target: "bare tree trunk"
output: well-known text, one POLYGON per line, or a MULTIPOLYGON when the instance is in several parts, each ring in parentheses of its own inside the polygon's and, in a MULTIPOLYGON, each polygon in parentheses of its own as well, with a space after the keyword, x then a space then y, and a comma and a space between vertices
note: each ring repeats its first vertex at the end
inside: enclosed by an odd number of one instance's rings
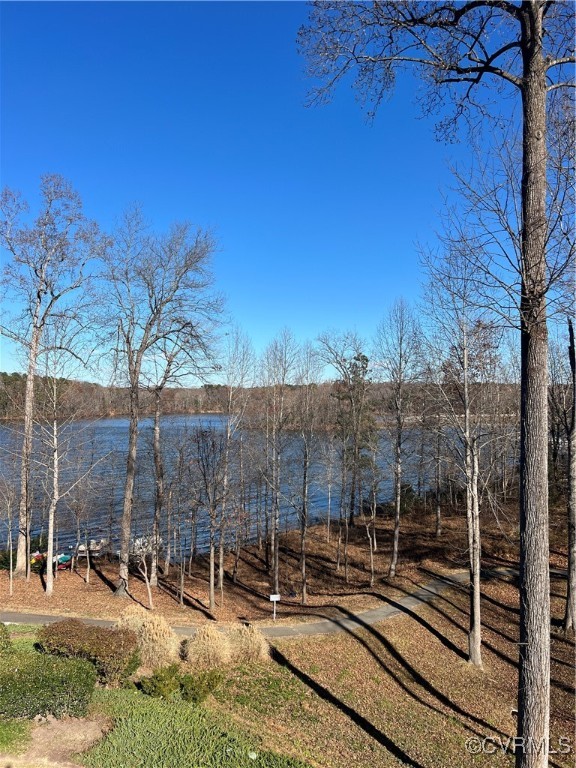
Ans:
POLYGON ((275 413, 274 416, 272 434, 272 439, 273 491, 273 500, 271 536, 272 576, 272 594, 278 594, 280 589, 279 580, 279 539, 280 517, 280 453, 278 444, 279 436, 277 430, 277 418, 282 419, 282 400, 281 402, 279 418, 275 413))
POLYGON ((154 393, 154 429, 153 448, 155 472, 155 501, 152 534, 152 543, 150 577, 150 586, 154 587, 158 587, 158 563, 160 543, 160 523, 164 502, 164 470, 160 437, 161 391, 157 388, 154 393))
MULTIPOLYGON (((48 598, 53 594, 54 574, 54 529, 56 510, 59 498, 59 466, 58 443, 58 424, 55 416, 52 423, 52 443, 51 447, 52 455, 52 490, 48 514, 48 536, 47 549, 46 588, 45 593, 48 598)), ((56 401, 54 392, 54 407, 56 401)))
POLYGON ((482 670, 481 645, 480 582, 480 550, 479 527, 478 476, 478 448, 477 439, 472 435, 471 426, 471 408, 469 386, 469 339, 467 321, 465 319, 460 330, 462 337, 462 366, 463 388, 464 428, 463 436, 466 489, 466 504, 470 583, 469 584, 470 607, 469 614, 468 652, 468 661, 482 670))
POLYGON ((214 532, 215 523, 213 519, 213 511, 211 510, 209 542, 209 608, 212 612, 216 607, 215 602, 215 530, 214 532))
POLYGON ((128 591, 129 569, 129 556, 131 529, 131 522, 135 479, 138 432, 139 400, 137 384, 130 387, 130 411, 129 436, 126 475, 124 493, 123 510, 121 522, 121 530, 119 580, 115 595, 121 597, 126 596, 128 591))
POLYGON ((522 90, 523 124, 522 211, 522 279, 520 313, 521 335, 521 446, 520 469, 520 661, 518 692, 518 736, 524 740, 525 748, 516 753, 517 768, 544 768, 548 765, 550 705, 550 601, 547 455, 548 421, 547 333, 546 310, 547 166, 546 69, 542 46, 543 3, 522 5, 522 47, 524 58, 524 86, 522 90))
POLYGON ((307 605, 307 583, 306 560, 307 535, 308 529, 308 503, 309 483, 308 479, 309 465, 309 460, 308 447, 306 443, 306 438, 304 438, 303 478, 302 481, 302 506, 300 518, 301 526, 300 556, 301 574, 301 601, 302 605, 307 605))
POLYGON ((220 528, 219 541, 218 572, 218 589, 220 593, 220 597, 221 605, 223 605, 224 597, 224 556, 225 552, 224 548, 225 542, 223 528, 223 520, 222 518, 220 528))
POLYGON ((469 641, 469 662, 481 669, 483 668, 481 653, 481 646, 482 642, 480 590, 481 562, 481 545, 479 521, 479 507, 478 484, 479 474, 477 441, 473 441, 471 449, 470 508, 470 521, 469 538, 470 560, 470 618, 469 641))
POLYGON ((396 572, 398 557, 399 541, 401 506, 401 491, 402 469, 401 439, 401 435, 397 434, 395 444, 395 465, 394 469, 395 485, 395 514, 393 538, 393 547, 392 556, 388 576, 392 578, 396 577, 396 572))
POLYGON ((139 561, 138 569, 143 577, 144 579, 147 591, 149 606, 149 610, 153 610, 153 600, 151 587, 146 559, 147 556, 145 552, 139 561))
POLYGON ((12 529, 11 520, 10 522, 8 534, 9 558, 9 595, 12 597, 13 593, 14 563, 13 562, 13 546, 12 529))
POLYGON ((32 335, 29 353, 24 406, 23 444, 22 450, 17 549, 14 578, 30 578, 29 538, 30 528, 30 479, 33 433, 34 399, 34 386, 36 365, 39 349, 41 330, 37 325, 39 309, 37 305, 34 317, 32 335))
POLYGON ((330 542, 331 530, 331 494, 332 484, 330 480, 328 484, 327 509, 326 534, 326 540, 328 544, 330 542))
POLYGON ((573 324, 570 318, 568 322, 569 332, 569 358, 570 364, 572 397, 570 421, 568 425, 567 441, 568 447, 568 557, 567 594, 563 628, 565 632, 574 631, 576 627, 576 355, 573 324))
POLYGON ((371 528, 371 524, 373 519, 372 516, 367 520, 364 516, 364 520, 366 531, 367 536, 369 543, 369 551, 370 573, 370 588, 374 585, 375 576, 374 555, 374 543, 373 534, 371 528))
POLYGON ((172 488, 169 484, 167 503, 167 528, 166 539, 167 537, 163 571, 165 577, 168 577, 171 563, 172 545, 172 488))
POLYGON ((85 581, 86 585, 90 583, 91 563, 91 558, 90 554, 89 545, 88 533, 86 531, 85 542, 86 566, 85 581))
POLYGON ((345 513, 344 509, 346 488, 346 474, 345 457, 343 454, 341 465, 341 479, 340 498, 339 509, 338 532, 337 544, 336 571, 338 572, 341 567, 342 533, 345 513))
POLYGON ((442 523, 441 500, 441 438, 440 431, 438 428, 437 440, 436 463, 436 474, 435 472, 436 488, 436 538, 440 538, 442 534, 442 523))

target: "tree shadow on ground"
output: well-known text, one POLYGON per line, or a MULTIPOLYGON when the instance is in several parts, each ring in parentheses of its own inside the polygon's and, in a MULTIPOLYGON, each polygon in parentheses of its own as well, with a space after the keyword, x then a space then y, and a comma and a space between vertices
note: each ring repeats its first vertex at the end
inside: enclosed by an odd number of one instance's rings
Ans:
POLYGON ((174 601, 187 607, 200 612, 203 616, 211 621, 216 621, 216 619, 212 613, 205 607, 199 599, 188 595, 185 591, 182 596, 182 601, 180 598, 180 591, 178 587, 166 579, 158 578, 158 588, 174 599, 174 601))
POLYGON ((398 650, 391 642, 372 626, 364 622, 360 618, 349 612, 349 618, 353 618, 361 626, 362 630, 376 641, 381 650, 389 654, 392 659, 409 675, 415 686, 420 689, 420 694, 407 685, 384 661, 381 654, 374 649, 367 640, 355 631, 344 628, 357 642, 361 644, 383 670, 392 676, 397 683, 408 695, 425 706, 445 716, 444 711, 435 705, 425 701, 421 693, 427 693, 440 704, 465 719, 474 723, 484 730, 478 734, 471 726, 465 726, 478 735, 485 735, 486 730, 504 735, 497 727, 470 713, 451 700, 448 696, 437 688, 420 673, 416 669, 398 650))
POLYGON ((91 570, 112 592, 116 592, 117 586, 112 580, 108 578, 106 574, 97 566, 93 564, 91 570))
POLYGON ((322 699, 338 709, 367 734, 381 745, 403 764, 417 768, 425 768, 422 764, 413 759, 380 730, 373 725, 370 721, 333 694, 329 690, 293 664, 277 648, 272 647, 272 657, 275 662, 289 671, 322 699))
MULTIPOLYGON (((506 603, 499 601, 482 591, 481 597, 482 603, 482 647, 507 664, 516 667, 518 662, 517 657, 510 656, 494 646, 486 636, 485 630, 500 637, 516 650, 519 638, 508 635, 489 621, 488 617, 491 615, 495 618, 508 618, 512 613, 512 622, 517 628, 519 620, 518 615, 519 611, 506 603)), ((466 616, 466 611, 444 595, 430 592, 434 596, 434 601, 428 601, 426 605, 464 634, 468 635, 468 627, 461 625, 448 613, 442 610, 439 604, 443 602, 456 609, 466 616)), ((561 690, 570 692, 570 688, 561 681, 551 676, 551 685, 561 690)), ((551 661, 561 666, 572 666, 556 656, 551 656, 551 661)), ((467 584, 452 583, 452 587, 459 588, 463 595, 467 590, 467 584)), ((487 574, 486 580, 500 580, 502 576, 492 573, 487 574)), ((423 618, 415 614, 413 618, 424 627, 423 618)), ((381 600, 392 605, 392 600, 380 595, 381 600)), ((438 636, 432 629, 432 633, 448 647, 447 643, 442 641, 442 635, 438 636)), ((411 592, 398 587, 399 591, 404 591, 406 595, 410 597, 411 592)), ((402 605, 397 606, 402 611, 402 605)), ((432 576, 432 572, 427 572, 432 576)), ((403 612, 408 612, 405 608, 403 612)))

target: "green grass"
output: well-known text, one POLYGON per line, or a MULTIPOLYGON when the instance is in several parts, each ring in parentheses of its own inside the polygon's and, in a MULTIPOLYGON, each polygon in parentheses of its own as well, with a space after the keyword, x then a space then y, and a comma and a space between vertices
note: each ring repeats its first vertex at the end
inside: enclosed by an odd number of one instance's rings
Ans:
POLYGON ((30 636, 22 637, 15 636, 11 638, 12 646, 13 651, 26 651, 30 652, 36 649, 34 647, 36 642, 35 637, 30 636))
POLYGON ((35 635, 40 626, 41 625, 27 624, 8 624, 7 627, 10 634, 12 638, 16 637, 20 635, 35 635))
POLYGON ((32 650, 36 641, 36 634, 39 628, 39 625, 21 624, 12 624, 7 626, 13 650, 32 650))
POLYGON ((306 698, 306 687, 288 671, 276 665, 266 664, 252 664, 225 671, 226 676, 221 686, 215 693, 215 698, 221 702, 231 701, 258 714, 268 715, 280 712, 285 716, 287 710, 295 710, 301 718, 302 712, 301 707, 306 698))
POLYGON ((30 728, 30 722, 25 720, 17 719, 10 719, 0 716, 0 752, 9 752, 12 754, 17 754, 24 750, 29 738, 30 728))
POLYGON ((256 737, 249 737, 224 724, 221 718, 201 707, 184 703, 174 704, 142 695, 140 692, 129 690, 99 690, 95 696, 94 707, 114 720, 115 726, 105 739, 81 758, 83 763, 90 768, 223 768, 306 768, 304 763, 263 750, 256 737))

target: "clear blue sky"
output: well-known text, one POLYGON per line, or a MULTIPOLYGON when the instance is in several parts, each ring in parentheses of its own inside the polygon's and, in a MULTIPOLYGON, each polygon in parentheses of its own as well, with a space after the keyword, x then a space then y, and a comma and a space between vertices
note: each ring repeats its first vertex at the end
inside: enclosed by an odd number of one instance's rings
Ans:
MULTIPOLYGON (((388 306, 399 296, 414 300, 421 289, 415 242, 433 242, 442 203, 441 191, 451 183, 447 163, 465 157, 466 145, 448 146, 435 142, 433 119, 422 119, 415 99, 418 82, 401 78, 392 97, 369 125, 350 87, 340 87, 331 105, 306 109, 305 96, 311 85, 296 47, 297 28, 306 21, 308 8, 303 2, 59 2, 1 2, 1 185, 17 189, 34 205, 41 173, 60 173, 71 181, 84 200, 86 213, 107 228, 128 204, 138 201, 159 231, 175 220, 187 219, 213 230, 220 247, 214 262, 217 287, 226 295, 228 312, 261 350, 282 327, 289 327, 301 341, 328 329, 353 330, 370 337, 388 306)), ((5 347, 0 369, 18 368, 5 347)))

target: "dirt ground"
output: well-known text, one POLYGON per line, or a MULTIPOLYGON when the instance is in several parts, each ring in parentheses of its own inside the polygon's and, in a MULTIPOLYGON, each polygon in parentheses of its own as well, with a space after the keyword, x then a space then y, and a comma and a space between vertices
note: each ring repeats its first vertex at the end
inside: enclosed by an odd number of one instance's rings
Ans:
POLYGON ((82 718, 65 718, 61 720, 51 719, 35 726, 32 730, 30 742, 25 753, 15 757, 0 754, 0 768, 80 768, 77 762, 73 762, 74 755, 84 752, 101 739, 106 732, 110 729, 111 725, 107 721, 82 718))

